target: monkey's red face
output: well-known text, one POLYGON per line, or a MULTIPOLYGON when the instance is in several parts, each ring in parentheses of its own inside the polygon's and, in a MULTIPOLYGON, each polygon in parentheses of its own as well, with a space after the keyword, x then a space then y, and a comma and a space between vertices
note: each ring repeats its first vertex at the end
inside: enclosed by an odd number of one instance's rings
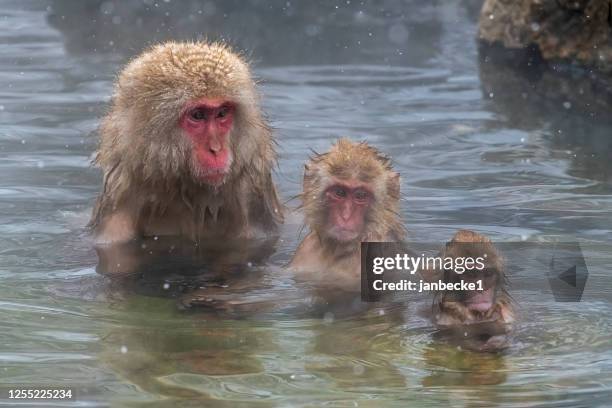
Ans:
POLYGON ((327 232, 330 236, 339 241, 351 241, 361 237, 364 231, 366 214, 374 199, 372 192, 364 185, 360 183, 353 183, 337 182, 328 187, 325 192, 328 214, 328 221, 329 225, 327 232))
POLYGON ((499 272, 494 268, 488 268, 481 271, 477 270, 467 271, 461 275, 451 272, 450 273, 454 278, 450 281, 459 282, 462 280, 468 283, 477 283, 482 280, 483 291, 474 290, 474 291, 457 292, 456 296, 458 300, 466 306, 469 310, 482 313, 487 312, 495 303, 497 290, 500 283, 499 272))
POLYGON ((201 99, 188 104, 180 120, 180 126, 192 141, 194 158, 197 165, 197 176, 204 183, 215 186, 222 183, 229 172, 232 160, 229 142, 229 136, 233 123, 235 111, 235 105, 228 101, 217 99, 201 99))

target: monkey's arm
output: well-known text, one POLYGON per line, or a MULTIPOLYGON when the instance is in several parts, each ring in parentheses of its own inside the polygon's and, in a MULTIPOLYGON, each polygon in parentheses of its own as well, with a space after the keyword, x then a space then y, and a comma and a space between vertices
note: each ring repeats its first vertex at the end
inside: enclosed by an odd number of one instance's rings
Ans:
POLYGON ((137 237, 136 223, 132 215, 127 210, 119 210, 103 217, 95 228, 95 243, 99 245, 103 245, 115 243, 120 243, 129 241, 137 237))
POLYGON ((117 243, 113 244, 96 246, 95 249, 98 256, 98 264, 96 268, 97 273, 107 276, 129 276, 137 273, 141 270, 143 260, 141 255, 133 247, 133 245, 124 243, 117 243))
POLYGON ((313 266, 311 265, 318 260, 319 245, 315 235, 311 231, 299 245, 292 259, 287 267, 295 272, 301 271, 313 266))

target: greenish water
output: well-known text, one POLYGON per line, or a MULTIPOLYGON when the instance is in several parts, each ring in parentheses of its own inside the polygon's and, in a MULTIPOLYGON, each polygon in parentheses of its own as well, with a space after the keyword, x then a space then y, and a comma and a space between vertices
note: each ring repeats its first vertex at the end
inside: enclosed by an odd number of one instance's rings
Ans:
MULTIPOLYGON (((611 123, 602 110, 580 97, 581 79, 564 81, 545 75, 535 84, 512 72, 479 64, 474 35, 478 1, 449 2, 436 7, 416 2, 390 2, 384 6, 304 4, 217 3, 161 2, 148 8, 138 2, 5 1, 0 12, 0 268, 0 383, 4 386, 65 386, 76 390, 76 401, 57 402, 56 406, 326 406, 330 407, 431 406, 608 406, 612 398, 611 285, 612 250, 611 123), (184 299, 197 284, 172 262, 155 264, 165 273, 121 283, 95 272, 98 259, 84 227, 101 182, 99 172, 88 164, 96 141, 94 131, 110 95, 114 72, 147 42, 167 38, 193 38, 204 31, 211 37, 222 34, 250 52, 262 84, 266 109, 278 136, 280 160, 276 180, 285 201, 300 191, 301 167, 311 148, 323 152, 337 135, 366 139, 391 155, 402 176, 402 210, 413 241, 444 242, 458 227, 479 230, 497 241, 548 240, 557 237, 581 241, 590 275, 581 303, 555 303, 540 266, 528 263, 510 276, 512 294, 519 306, 520 323, 511 346, 504 354, 467 352, 433 339, 433 327, 419 312, 429 304, 425 299, 402 307, 390 305, 359 313, 310 305, 309 294, 294 289, 290 277, 277 274, 300 240, 300 216, 290 216, 269 259, 251 266, 241 261, 241 269, 252 268, 256 291, 231 283, 224 292, 244 298, 245 308, 289 294, 300 302, 265 313, 215 313, 203 308, 184 309, 184 299)), ((0 404, 14 406, 3 394, 0 404)))

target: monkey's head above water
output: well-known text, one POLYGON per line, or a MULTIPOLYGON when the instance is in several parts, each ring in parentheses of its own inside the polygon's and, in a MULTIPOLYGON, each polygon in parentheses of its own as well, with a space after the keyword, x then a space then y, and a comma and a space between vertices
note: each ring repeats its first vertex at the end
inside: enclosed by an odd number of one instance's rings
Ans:
POLYGON ((507 280, 504 272, 503 257, 494 246, 490 239, 485 236, 469 230, 459 230, 447 244, 441 256, 456 259, 474 259, 481 258, 483 267, 468 269, 463 273, 459 274, 453 270, 445 270, 443 274, 443 282, 448 283, 469 283, 480 286, 483 290, 449 290, 438 293, 440 301, 439 305, 442 312, 452 314, 461 320, 484 320, 495 318, 495 314, 510 308, 510 298, 506 290, 507 280))
POLYGON ((101 141, 97 162, 106 170, 119 166, 120 177, 139 180, 122 180, 124 184, 134 181, 141 184, 171 186, 179 182, 191 182, 195 185, 206 185, 216 188, 247 169, 249 173, 266 173, 274 156, 270 132, 260 112, 259 99, 247 62, 222 43, 206 43, 202 42, 184 43, 170 42, 154 46, 131 61, 119 75, 112 100, 112 106, 101 127, 101 141))
POLYGON ((365 142, 356 143, 344 138, 337 141, 327 153, 315 154, 305 166, 302 200, 306 221, 310 228, 323 239, 339 243, 349 243, 359 241, 404 240, 405 232, 399 213, 400 185, 400 175, 393 170, 390 159, 365 142))

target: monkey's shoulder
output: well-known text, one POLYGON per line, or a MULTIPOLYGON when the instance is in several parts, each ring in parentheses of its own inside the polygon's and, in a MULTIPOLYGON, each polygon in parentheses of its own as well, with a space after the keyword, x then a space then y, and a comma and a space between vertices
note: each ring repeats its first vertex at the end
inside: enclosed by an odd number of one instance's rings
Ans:
POLYGON ((360 260, 359 249, 357 246, 354 251, 339 256, 335 253, 331 252, 322 245, 317 235, 311 232, 300 244, 288 268, 298 280, 308 281, 318 286, 335 287, 346 290, 352 291, 359 290, 360 280, 360 260))

